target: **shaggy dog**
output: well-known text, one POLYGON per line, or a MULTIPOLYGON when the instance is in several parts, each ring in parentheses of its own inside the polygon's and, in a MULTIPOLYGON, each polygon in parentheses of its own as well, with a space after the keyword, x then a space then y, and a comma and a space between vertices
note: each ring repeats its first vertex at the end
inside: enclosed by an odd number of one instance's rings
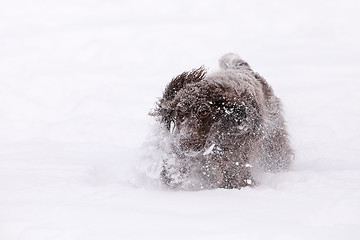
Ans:
POLYGON ((207 76, 203 67, 183 73, 176 77, 169 83, 151 115, 156 116, 158 120, 164 127, 169 145, 167 150, 169 153, 162 161, 161 179, 164 184, 172 188, 195 189, 228 188, 239 188, 256 185, 254 177, 259 169, 267 171, 278 171, 288 168, 293 156, 283 118, 280 100, 274 95, 273 91, 264 78, 250 68, 249 64, 234 54, 229 53, 219 60, 220 71, 207 76))

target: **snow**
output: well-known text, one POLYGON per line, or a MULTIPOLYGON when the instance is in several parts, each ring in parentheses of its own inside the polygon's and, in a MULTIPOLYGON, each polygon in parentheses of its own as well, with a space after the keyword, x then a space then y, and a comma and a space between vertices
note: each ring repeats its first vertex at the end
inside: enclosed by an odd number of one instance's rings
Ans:
POLYGON ((32 1, 0 1, 0 240, 44 239, 272 239, 360 239, 360 150, 359 146, 360 98, 360 31, 358 27, 360 2, 354 0, 336 1, 249 1, 189 1, 126 1, 96 0, 32 1), (155 169, 149 169, 144 156, 144 144, 151 138, 152 118, 147 115, 171 78, 182 72, 204 65, 211 72, 217 70, 217 60, 226 52, 236 52, 269 82, 283 102, 292 142, 296 153, 296 159, 290 171, 276 174, 266 174, 258 187, 238 190, 172 191, 162 189, 154 178, 155 169))
POLYGON ((213 149, 215 146, 214 142, 209 148, 205 149, 204 153, 203 154, 203 155, 207 155, 212 153, 213 149))

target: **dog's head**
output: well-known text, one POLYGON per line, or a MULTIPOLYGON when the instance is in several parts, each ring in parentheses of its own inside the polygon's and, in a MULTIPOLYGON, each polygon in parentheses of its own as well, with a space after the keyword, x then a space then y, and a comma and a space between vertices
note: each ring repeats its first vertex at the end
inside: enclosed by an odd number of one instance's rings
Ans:
POLYGON ((178 76, 172 80, 165 90, 163 97, 159 102, 158 107, 155 112, 160 117, 160 121, 165 124, 167 128, 173 135, 177 146, 180 151, 187 152, 198 153, 214 144, 221 148, 238 148, 242 143, 239 139, 246 139, 250 137, 255 137, 260 125, 260 117, 257 103, 253 95, 246 90, 240 92, 235 90, 232 85, 222 81, 208 81, 205 77, 206 73, 203 67, 190 72, 186 72, 178 76))

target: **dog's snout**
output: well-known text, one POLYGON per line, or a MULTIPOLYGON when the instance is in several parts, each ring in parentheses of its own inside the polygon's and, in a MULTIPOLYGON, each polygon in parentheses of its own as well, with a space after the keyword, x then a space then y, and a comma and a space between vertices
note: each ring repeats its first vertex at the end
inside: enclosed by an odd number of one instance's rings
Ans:
POLYGON ((205 140, 201 139, 184 139, 180 140, 180 146, 181 150, 186 151, 192 150, 195 151, 199 151, 203 148, 205 144, 205 140))

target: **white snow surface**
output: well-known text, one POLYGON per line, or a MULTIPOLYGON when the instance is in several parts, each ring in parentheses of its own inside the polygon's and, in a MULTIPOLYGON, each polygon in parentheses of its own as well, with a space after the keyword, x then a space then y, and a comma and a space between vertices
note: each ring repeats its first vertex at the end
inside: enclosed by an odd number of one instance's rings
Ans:
POLYGON ((31 1, 19 0, 9 1, 1 0, 0 5, 0 240, 33 240, 184 239, 317 239, 360 239, 360 53, 360 1, 309 0, 297 1, 233 0, 131 1, 95 0, 31 1), (156 172, 146 160, 146 145, 151 139, 153 119, 147 115, 171 78, 182 72, 204 65, 212 72, 216 70, 218 59, 227 52, 236 52, 268 81, 282 100, 296 158, 292 168, 287 172, 265 175, 259 186, 240 190, 172 191, 162 189, 156 180, 156 172))

